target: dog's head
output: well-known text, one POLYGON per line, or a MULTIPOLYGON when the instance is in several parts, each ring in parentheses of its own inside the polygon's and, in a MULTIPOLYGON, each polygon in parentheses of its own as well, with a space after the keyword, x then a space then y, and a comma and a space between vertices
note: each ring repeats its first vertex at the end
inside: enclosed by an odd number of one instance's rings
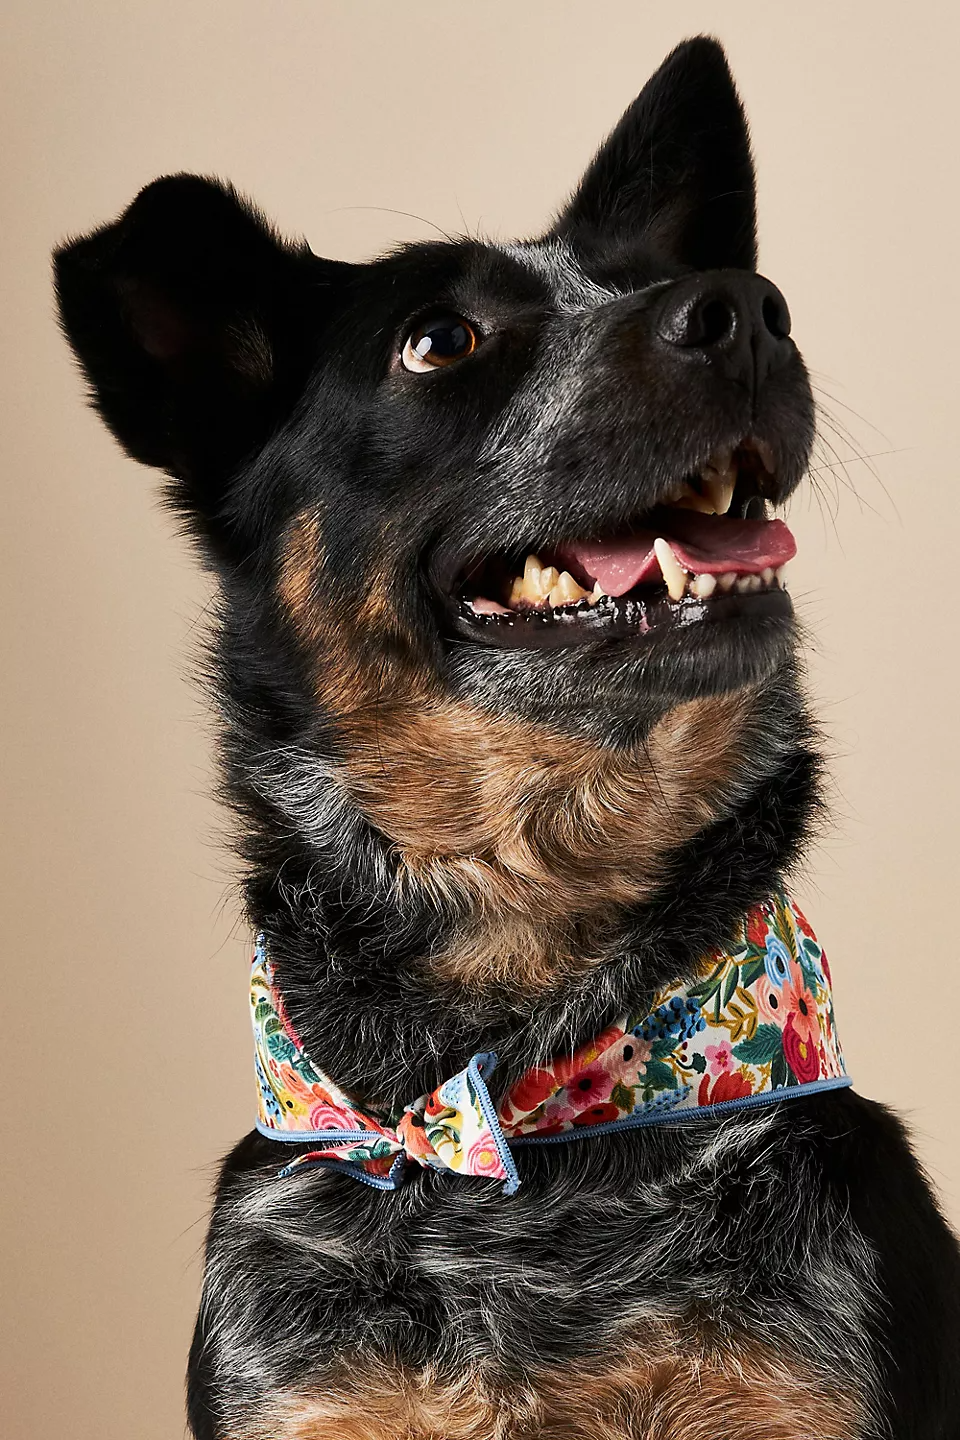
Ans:
POLYGON ((174 501, 191 519, 224 581, 223 667, 231 783, 273 857, 320 856, 335 879, 455 918, 438 943, 457 975, 523 962, 542 978, 548 956, 591 959, 608 943, 617 914, 654 893, 672 854, 751 795, 793 744, 792 608, 781 578, 794 542, 773 511, 801 481, 811 448, 814 405, 782 295, 756 272, 754 179, 744 116, 719 45, 703 38, 678 47, 651 80, 595 158, 566 208, 542 238, 505 245, 469 239, 410 245, 369 264, 332 263, 279 239, 228 187, 182 175, 150 184, 116 223, 61 249, 56 260, 62 323, 89 377, 100 413, 132 456, 170 472, 174 501))

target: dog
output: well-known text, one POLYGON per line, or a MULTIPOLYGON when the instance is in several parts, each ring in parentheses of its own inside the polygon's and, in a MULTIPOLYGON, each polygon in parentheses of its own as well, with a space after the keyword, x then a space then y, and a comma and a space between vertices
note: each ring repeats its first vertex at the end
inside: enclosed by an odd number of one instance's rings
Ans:
POLYGON ((168 472, 170 501, 220 580, 213 662, 226 797, 236 812, 246 908, 258 938, 252 977, 260 1118, 223 1164, 207 1243, 204 1291, 188 1368, 188 1414, 195 1440, 575 1440, 946 1440, 960 1435, 960 1255, 896 1117, 850 1089, 835 1029, 826 956, 783 887, 820 812, 818 738, 803 696, 796 627, 783 569, 796 547, 774 511, 804 482, 816 413, 784 297, 756 271, 755 184, 745 115, 719 43, 702 36, 679 45, 639 93, 546 233, 511 245, 470 238, 407 245, 367 265, 328 261, 281 237, 227 185, 185 174, 154 181, 116 222, 61 247, 54 258, 61 319, 103 419, 130 456, 168 472))

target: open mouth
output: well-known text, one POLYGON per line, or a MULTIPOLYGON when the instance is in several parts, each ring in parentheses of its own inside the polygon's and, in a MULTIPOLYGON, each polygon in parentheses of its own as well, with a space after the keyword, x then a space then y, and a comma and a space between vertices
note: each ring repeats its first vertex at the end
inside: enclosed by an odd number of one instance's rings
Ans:
POLYGON ((767 518, 767 496, 776 495, 775 466, 771 446, 751 437, 736 447, 716 451, 697 472, 680 479, 656 504, 618 532, 545 544, 522 553, 486 555, 461 572, 451 596, 455 628, 460 635, 503 646, 559 645, 623 634, 645 635, 658 628, 747 614, 790 616, 793 608, 784 587, 784 568, 797 551, 794 538, 782 520, 767 518))

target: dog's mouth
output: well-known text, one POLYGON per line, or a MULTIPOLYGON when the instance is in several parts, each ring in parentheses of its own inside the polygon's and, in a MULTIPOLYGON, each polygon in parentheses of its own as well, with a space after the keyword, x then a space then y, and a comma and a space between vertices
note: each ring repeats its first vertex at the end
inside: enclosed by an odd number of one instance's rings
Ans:
POLYGON ((767 498, 778 496, 774 455, 769 444, 752 437, 735 447, 715 451, 697 472, 682 478, 625 528, 593 537, 564 540, 519 552, 487 555, 461 571, 449 596, 455 630, 460 636, 504 647, 554 646, 629 634, 640 636, 665 627, 744 615, 790 616, 793 608, 784 587, 784 568, 796 552, 795 540, 783 521, 767 517, 767 498))

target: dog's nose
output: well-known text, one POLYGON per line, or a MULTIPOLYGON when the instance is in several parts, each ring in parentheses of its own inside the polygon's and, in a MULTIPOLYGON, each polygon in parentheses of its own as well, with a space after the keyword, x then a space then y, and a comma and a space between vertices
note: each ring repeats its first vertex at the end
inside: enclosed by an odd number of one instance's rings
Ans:
POLYGON ((785 299, 776 287, 765 278, 745 271, 721 270, 701 273, 675 283, 668 293, 657 322, 657 332, 662 341, 693 357, 709 360, 729 379, 741 384, 755 394, 770 374, 788 360, 795 349, 789 339, 790 317, 785 299))

